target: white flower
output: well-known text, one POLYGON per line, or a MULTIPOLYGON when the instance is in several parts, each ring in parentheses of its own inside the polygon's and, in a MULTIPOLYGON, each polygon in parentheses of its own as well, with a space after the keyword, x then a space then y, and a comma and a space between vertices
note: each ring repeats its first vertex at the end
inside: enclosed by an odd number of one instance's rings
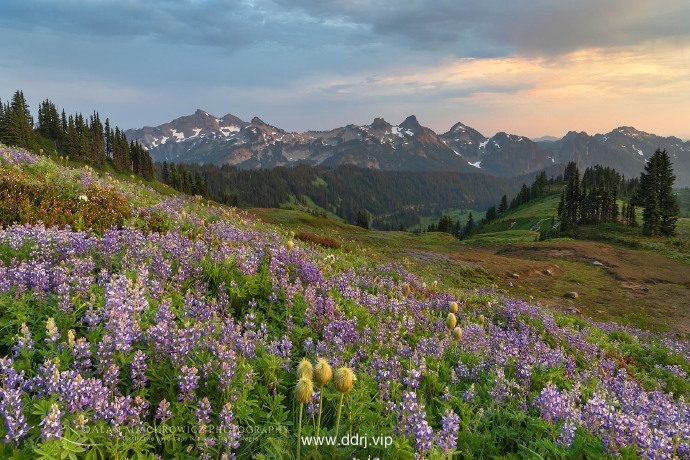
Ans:
POLYGON ((86 202, 88 201, 88 197, 85 195, 81 195, 77 198, 80 200, 86 202))

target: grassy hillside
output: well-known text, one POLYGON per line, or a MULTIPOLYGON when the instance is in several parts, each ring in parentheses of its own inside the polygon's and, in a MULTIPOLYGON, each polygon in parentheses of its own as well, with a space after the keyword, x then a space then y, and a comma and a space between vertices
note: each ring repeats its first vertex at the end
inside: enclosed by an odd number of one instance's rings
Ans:
MULTIPOLYGON (((151 184, 90 170, 75 169, 0 145, 0 173, 23 191, 21 198, 8 187, 0 187, 0 211, 16 213, 18 224, 0 227, 0 400, 2 458, 179 458, 391 458, 686 458, 689 454, 690 407, 684 398, 690 397, 690 343, 681 337, 599 321, 541 306, 504 281, 526 282, 527 271, 551 263, 540 256, 564 259, 546 279, 582 283, 603 292, 610 274, 634 276, 628 257, 641 251, 582 241, 582 255, 566 241, 491 247, 463 243, 445 235, 368 231, 299 211, 274 209, 245 212, 195 198, 160 194, 151 184), (48 227, 34 220, 36 206, 49 210, 47 202, 60 204, 71 226, 48 227), (91 215, 87 205, 101 192, 123 206, 118 214, 91 215), (587 250, 602 256, 603 266, 586 265, 587 250), (86 218, 92 219, 95 228, 86 228, 86 218)), ((682 263, 648 252, 645 260, 659 271, 663 260, 678 268, 682 263)), ((683 281, 670 270, 654 276, 677 289, 683 281)), ((588 293, 583 292, 577 307, 592 303, 588 293)))

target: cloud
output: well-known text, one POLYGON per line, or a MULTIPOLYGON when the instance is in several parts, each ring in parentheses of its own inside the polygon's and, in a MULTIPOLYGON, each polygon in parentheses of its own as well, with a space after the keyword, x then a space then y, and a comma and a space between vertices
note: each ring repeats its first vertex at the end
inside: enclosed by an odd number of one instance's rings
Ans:
POLYGON ((672 37, 690 38, 690 4, 683 0, 669 0, 661 6, 654 0, 583 0, 575 2, 555 2, 548 0, 515 0, 508 2, 501 0, 468 1, 450 0, 409 0, 402 2, 395 0, 275 0, 286 8, 296 6, 317 17, 339 17, 368 28, 373 33, 382 37, 401 38, 411 48, 442 50, 460 56, 480 57, 515 54, 552 55, 568 52, 583 48, 627 45, 672 37))
POLYGON ((259 43, 271 43, 283 46, 304 46, 315 41, 313 37, 328 34, 333 38, 338 29, 350 34, 351 28, 339 27, 337 21, 326 21, 318 20, 301 11, 282 9, 269 0, 244 1, 224 0, 182 1, 160 0, 148 0, 144 1, 122 0, 83 1, 71 0, 52 1, 42 0, 23 0, 19 2, 4 2, 0 7, 0 27, 16 30, 48 31, 79 35, 83 37, 105 37, 126 41, 141 40, 153 43, 184 44, 235 50, 250 47, 259 43))

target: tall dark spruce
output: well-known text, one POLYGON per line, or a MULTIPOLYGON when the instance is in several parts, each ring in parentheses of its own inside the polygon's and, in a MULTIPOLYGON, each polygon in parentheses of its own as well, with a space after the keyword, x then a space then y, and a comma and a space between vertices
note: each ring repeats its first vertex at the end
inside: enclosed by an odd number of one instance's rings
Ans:
POLYGON ((654 235, 673 236, 675 232, 679 211, 678 200, 672 189, 675 178, 670 159, 665 150, 657 149, 646 165, 640 177, 640 188, 637 202, 643 207, 643 223, 642 230, 645 235, 654 235))

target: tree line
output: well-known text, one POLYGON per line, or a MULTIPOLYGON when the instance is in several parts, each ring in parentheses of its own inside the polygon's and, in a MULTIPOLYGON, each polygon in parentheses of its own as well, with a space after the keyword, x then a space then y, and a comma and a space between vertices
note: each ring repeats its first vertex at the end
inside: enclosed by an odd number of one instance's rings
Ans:
POLYGON ((64 109, 59 111, 56 105, 48 99, 41 102, 38 109, 36 124, 22 91, 17 90, 9 102, 3 103, 0 99, 0 142, 41 153, 59 155, 100 169, 110 164, 116 171, 139 175, 148 180, 154 179, 154 166, 149 152, 138 143, 128 141, 123 131, 118 127, 112 128, 107 117, 103 123, 99 114, 95 111, 87 117, 80 113, 67 116, 64 109))
POLYGON ((679 210, 677 198, 672 189, 675 178, 670 159, 665 150, 658 149, 646 164, 640 177, 628 181, 612 168, 597 166, 587 168, 581 179, 577 165, 571 162, 567 165, 564 175, 565 185, 558 208, 558 215, 561 231, 573 230, 580 225, 595 224, 621 221, 630 226, 638 226, 636 207, 643 207, 643 217, 642 234, 651 235, 674 236, 679 210), (618 198, 627 198, 620 211, 617 202, 618 198))

